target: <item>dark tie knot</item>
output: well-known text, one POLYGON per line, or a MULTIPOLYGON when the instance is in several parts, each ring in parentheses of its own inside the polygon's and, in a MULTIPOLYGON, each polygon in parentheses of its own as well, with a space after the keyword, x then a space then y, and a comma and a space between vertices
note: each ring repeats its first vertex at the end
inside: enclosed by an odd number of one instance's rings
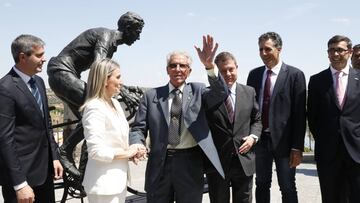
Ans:
POLYGON ((271 76, 272 72, 271 70, 267 70, 267 75, 270 76, 271 76))
POLYGON ((35 88, 35 79, 31 77, 29 81, 27 82, 30 84, 31 88, 35 88))
POLYGON ((180 90, 176 88, 177 89, 173 89, 172 92, 172 93, 174 96, 178 96, 179 95, 181 91, 180 90))

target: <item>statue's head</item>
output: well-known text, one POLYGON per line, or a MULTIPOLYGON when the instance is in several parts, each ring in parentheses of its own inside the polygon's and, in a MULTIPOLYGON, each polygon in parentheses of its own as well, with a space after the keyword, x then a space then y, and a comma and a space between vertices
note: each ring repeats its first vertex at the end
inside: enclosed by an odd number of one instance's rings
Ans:
POLYGON ((122 38, 122 42, 128 45, 129 45, 133 44, 136 40, 140 39, 140 34, 144 25, 144 20, 137 14, 133 12, 128 12, 124 14, 123 14, 118 21, 118 30, 123 33, 122 38))

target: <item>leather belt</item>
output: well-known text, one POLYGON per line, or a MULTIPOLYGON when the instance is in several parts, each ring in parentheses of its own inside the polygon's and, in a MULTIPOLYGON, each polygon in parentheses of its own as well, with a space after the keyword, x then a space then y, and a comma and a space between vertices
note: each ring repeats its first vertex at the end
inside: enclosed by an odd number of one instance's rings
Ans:
POLYGON ((199 148, 197 145, 196 147, 181 149, 167 149, 167 154, 165 154, 169 157, 178 155, 183 154, 187 154, 196 152, 200 149, 199 148))

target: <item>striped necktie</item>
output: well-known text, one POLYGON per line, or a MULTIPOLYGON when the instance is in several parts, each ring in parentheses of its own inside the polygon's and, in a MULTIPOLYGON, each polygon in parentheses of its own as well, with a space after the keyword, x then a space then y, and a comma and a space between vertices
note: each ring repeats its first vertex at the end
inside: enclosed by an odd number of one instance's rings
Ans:
POLYGON ((228 116, 230 123, 233 123, 234 119, 234 112, 233 103, 231 97, 231 93, 229 89, 229 94, 226 100, 225 101, 225 105, 227 110, 228 116))
POLYGON ((43 111, 43 106, 40 93, 38 88, 36 84, 36 82, 34 78, 31 78, 28 82, 31 88, 31 91, 41 111, 42 113, 43 111))

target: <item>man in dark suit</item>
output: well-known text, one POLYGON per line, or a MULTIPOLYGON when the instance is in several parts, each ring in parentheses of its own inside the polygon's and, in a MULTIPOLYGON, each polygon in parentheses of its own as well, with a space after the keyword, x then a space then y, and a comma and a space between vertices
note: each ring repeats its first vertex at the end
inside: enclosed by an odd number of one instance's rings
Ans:
POLYGON ((200 83, 187 83, 185 82, 191 71, 191 58, 186 52, 173 52, 168 55, 167 60, 167 71, 170 80, 168 84, 160 87, 148 90, 144 95, 140 103, 130 135, 130 144, 136 143, 141 144, 145 142, 145 138, 149 132, 150 150, 146 169, 145 186, 148 203, 167 203, 175 201, 179 203, 201 203, 204 183, 203 166, 203 153, 207 156, 214 165, 220 174, 224 175, 217 152, 211 137, 205 115, 205 106, 211 106, 225 99, 227 95, 227 88, 222 78, 217 76, 217 69, 214 68, 213 60, 218 44, 214 44, 212 36, 203 37, 204 46, 202 50, 196 47, 201 60, 208 72, 210 86, 210 90, 206 88, 204 84, 200 83), (173 110, 175 105, 179 112, 173 110), (173 130, 176 125, 177 129, 173 130))
POLYGON ((351 58, 351 63, 353 68, 360 69, 360 44, 358 44, 353 47, 353 52, 351 58))
POLYGON ((261 120, 261 116, 258 105, 255 98, 256 94, 254 89, 248 86, 242 85, 236 82, 237 78, 237 70, 238 66, 235 58, 230 52, 222 52, 215 57, 215 62, 230 91, 228 98, 220 102, 206 111, 207 118, 211 132, 213 136, 214 143, 218 151, 220 159, 225 175, 225 180, 214 170, 207 169, 207 177, 209 188, 209 194, 211 203, 230 203, 230 183, 232 188, 232 201, 235 203, 252 203, 252 197, 253 175, 255 172, 255 154, 253 150, 253 146, 260 137, 262 128, 261 120))
POLYGON ((262 120, 263 128, 261 138, 255 148, 256 160, 256 202, 270 202, 270 192, 273 160, 275 160, 278 182, 282 196, 282 202, 289 202, 293 203, 298 202, 295 180, 295 174, 296 166, 301 164, 304 141, 306 121, 306 112, 305 108, 306 102, 306 84, 303 72, 296 68, 286 64, 281 61, 280 56, 282 45, 281 37, 276 32, 269 32, 260 36, 258 41, 260 56, 265 65, 252 70, 249 74, 247 84, 255 88, 262 115, 262 120))
POLYGON ((330 67, 317 74, 310 77, 307 108, 308 112, 308 122, 310 130, 315 140, 315 157, 323 202, 330 203, 345 202, 360 203, 360 80, 360 71, 350 67, 348 62, 352 53, 352 44, 350 39, 344 36, 337 35, 328 40, 328 57, 330 61, 330 67))
POLYGON ((3 197, 6 203, 24 202, 55 202, 53 182, 53 178, 58 179, 62 177, 62 167, 59 161, 56 153, 57 145, 54 139, 51 128, 51 120, 48 108, 48 102, 44 83, 42 79, 34 74, 42 71, 42 66, 45 61, 44 50, 44 42, 37 37, 30 35, 21 35, 12 42, 11 49, 15 64, 8 74, 3 77, 0 81, 0 182, 2 186, 2 191, 3 197))

